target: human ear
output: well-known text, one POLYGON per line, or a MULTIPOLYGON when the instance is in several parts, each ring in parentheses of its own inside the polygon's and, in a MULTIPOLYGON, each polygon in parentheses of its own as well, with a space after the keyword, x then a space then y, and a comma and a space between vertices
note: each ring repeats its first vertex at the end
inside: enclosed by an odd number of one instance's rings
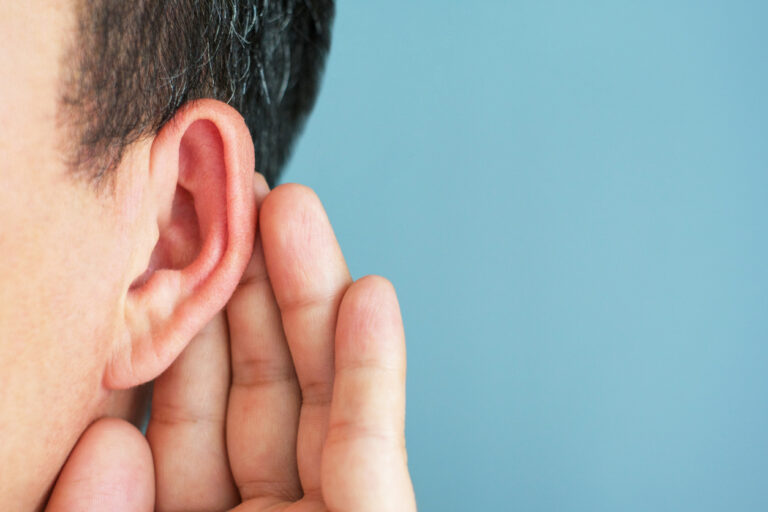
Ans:
POLYGON ((112 351, 104 376, 104 386, 110 389, 126 389, 154 379, 172 363, 190 341, 227 302, 238 283, 252 252, 256 219, 255 197, 253 192, 254 168, 253 144, 248 129, 239 113, 224 103, 205 99, 192 102, 182 107, 150 143, 148 175, 142 185, 141 206, 147 212, 140 217, 146 225, 140 229, 149 234, 139 256, 145 263, 127 291, 123 307, 125 323, 112 351))

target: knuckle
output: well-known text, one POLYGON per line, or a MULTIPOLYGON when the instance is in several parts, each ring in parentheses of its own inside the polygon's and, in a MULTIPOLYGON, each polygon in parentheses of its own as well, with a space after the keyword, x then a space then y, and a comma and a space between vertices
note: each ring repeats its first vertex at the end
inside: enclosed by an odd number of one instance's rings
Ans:
POLYGON ((332 423, 329 428, 325 442, 329 445, 362 442, 381 443, 401 450, 405 450, 405 438, 403 432, 398 429, 387 428, 377 424, 368 423, 357 420, 353 421, 337 421, 332 423))
POLYGON ((324 406, 331 403, 333 390, 330 382, 313 381, 302 383, 301 388, 302 401, 303 405, 316 406, 324 406))

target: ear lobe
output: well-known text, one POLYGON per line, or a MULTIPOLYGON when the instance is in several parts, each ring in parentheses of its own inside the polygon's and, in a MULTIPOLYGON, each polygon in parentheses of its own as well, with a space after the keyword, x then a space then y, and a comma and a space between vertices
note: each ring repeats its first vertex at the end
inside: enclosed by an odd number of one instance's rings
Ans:
POLYGON ((242 117, 228 105, 214 100, 198 100, 183 107, 161 130, 152 143, 147 187, 151 189, 147 206, 158 237, 154 247, 148 248, 147 267, 134 281, 127 293, 125 303, 125 336, 116 346, 105 373, 104 384, 108 389, 122 389, 135 386, 155 378, 170 365, 192 339, 226 303, 238 284, 252 251, 256 219, 255 196, 253 192, 254 161, 252 140, 242 117))

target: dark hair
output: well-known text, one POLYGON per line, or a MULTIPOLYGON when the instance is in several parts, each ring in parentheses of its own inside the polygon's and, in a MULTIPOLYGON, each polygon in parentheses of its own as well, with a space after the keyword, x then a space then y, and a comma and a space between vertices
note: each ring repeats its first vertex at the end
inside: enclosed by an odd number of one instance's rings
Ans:
POLYGON ((187 101, 208 97, 227 102, 242 114, 251 132, 255 148, 256 168, 273 185, 315 100, 330 43, 330 33, 334 12, 334 0, 80 0, 77 13, 79 24, 76 41, 65 62, 60 113, 62 122, 74 130, 76 137, 66 144, 65 151, 77 171, 98 182, 110 174, 119 163, 127 146, 145 136, 154 135, 187 101))

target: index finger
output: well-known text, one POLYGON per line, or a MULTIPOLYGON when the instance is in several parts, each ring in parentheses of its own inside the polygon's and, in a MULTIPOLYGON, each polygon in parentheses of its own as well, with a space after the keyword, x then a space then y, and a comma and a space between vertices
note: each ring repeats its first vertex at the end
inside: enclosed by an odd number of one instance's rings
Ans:
MULTIPOLYGON (((286 342, 279 311, 266 268, 259 235, 257 234, 253 255, 241 282, 227 306, 231 348, 232 376, 227 423, 227 444, 233 476, 243 499, 261 508, 285 501, 294 501, 302 496, 296 461, 296 437, 299 414, 300 393, 290 353, 286 342)), ((265 182, 257 179, 257 203, 260 204, 269 191, 265 182)))

